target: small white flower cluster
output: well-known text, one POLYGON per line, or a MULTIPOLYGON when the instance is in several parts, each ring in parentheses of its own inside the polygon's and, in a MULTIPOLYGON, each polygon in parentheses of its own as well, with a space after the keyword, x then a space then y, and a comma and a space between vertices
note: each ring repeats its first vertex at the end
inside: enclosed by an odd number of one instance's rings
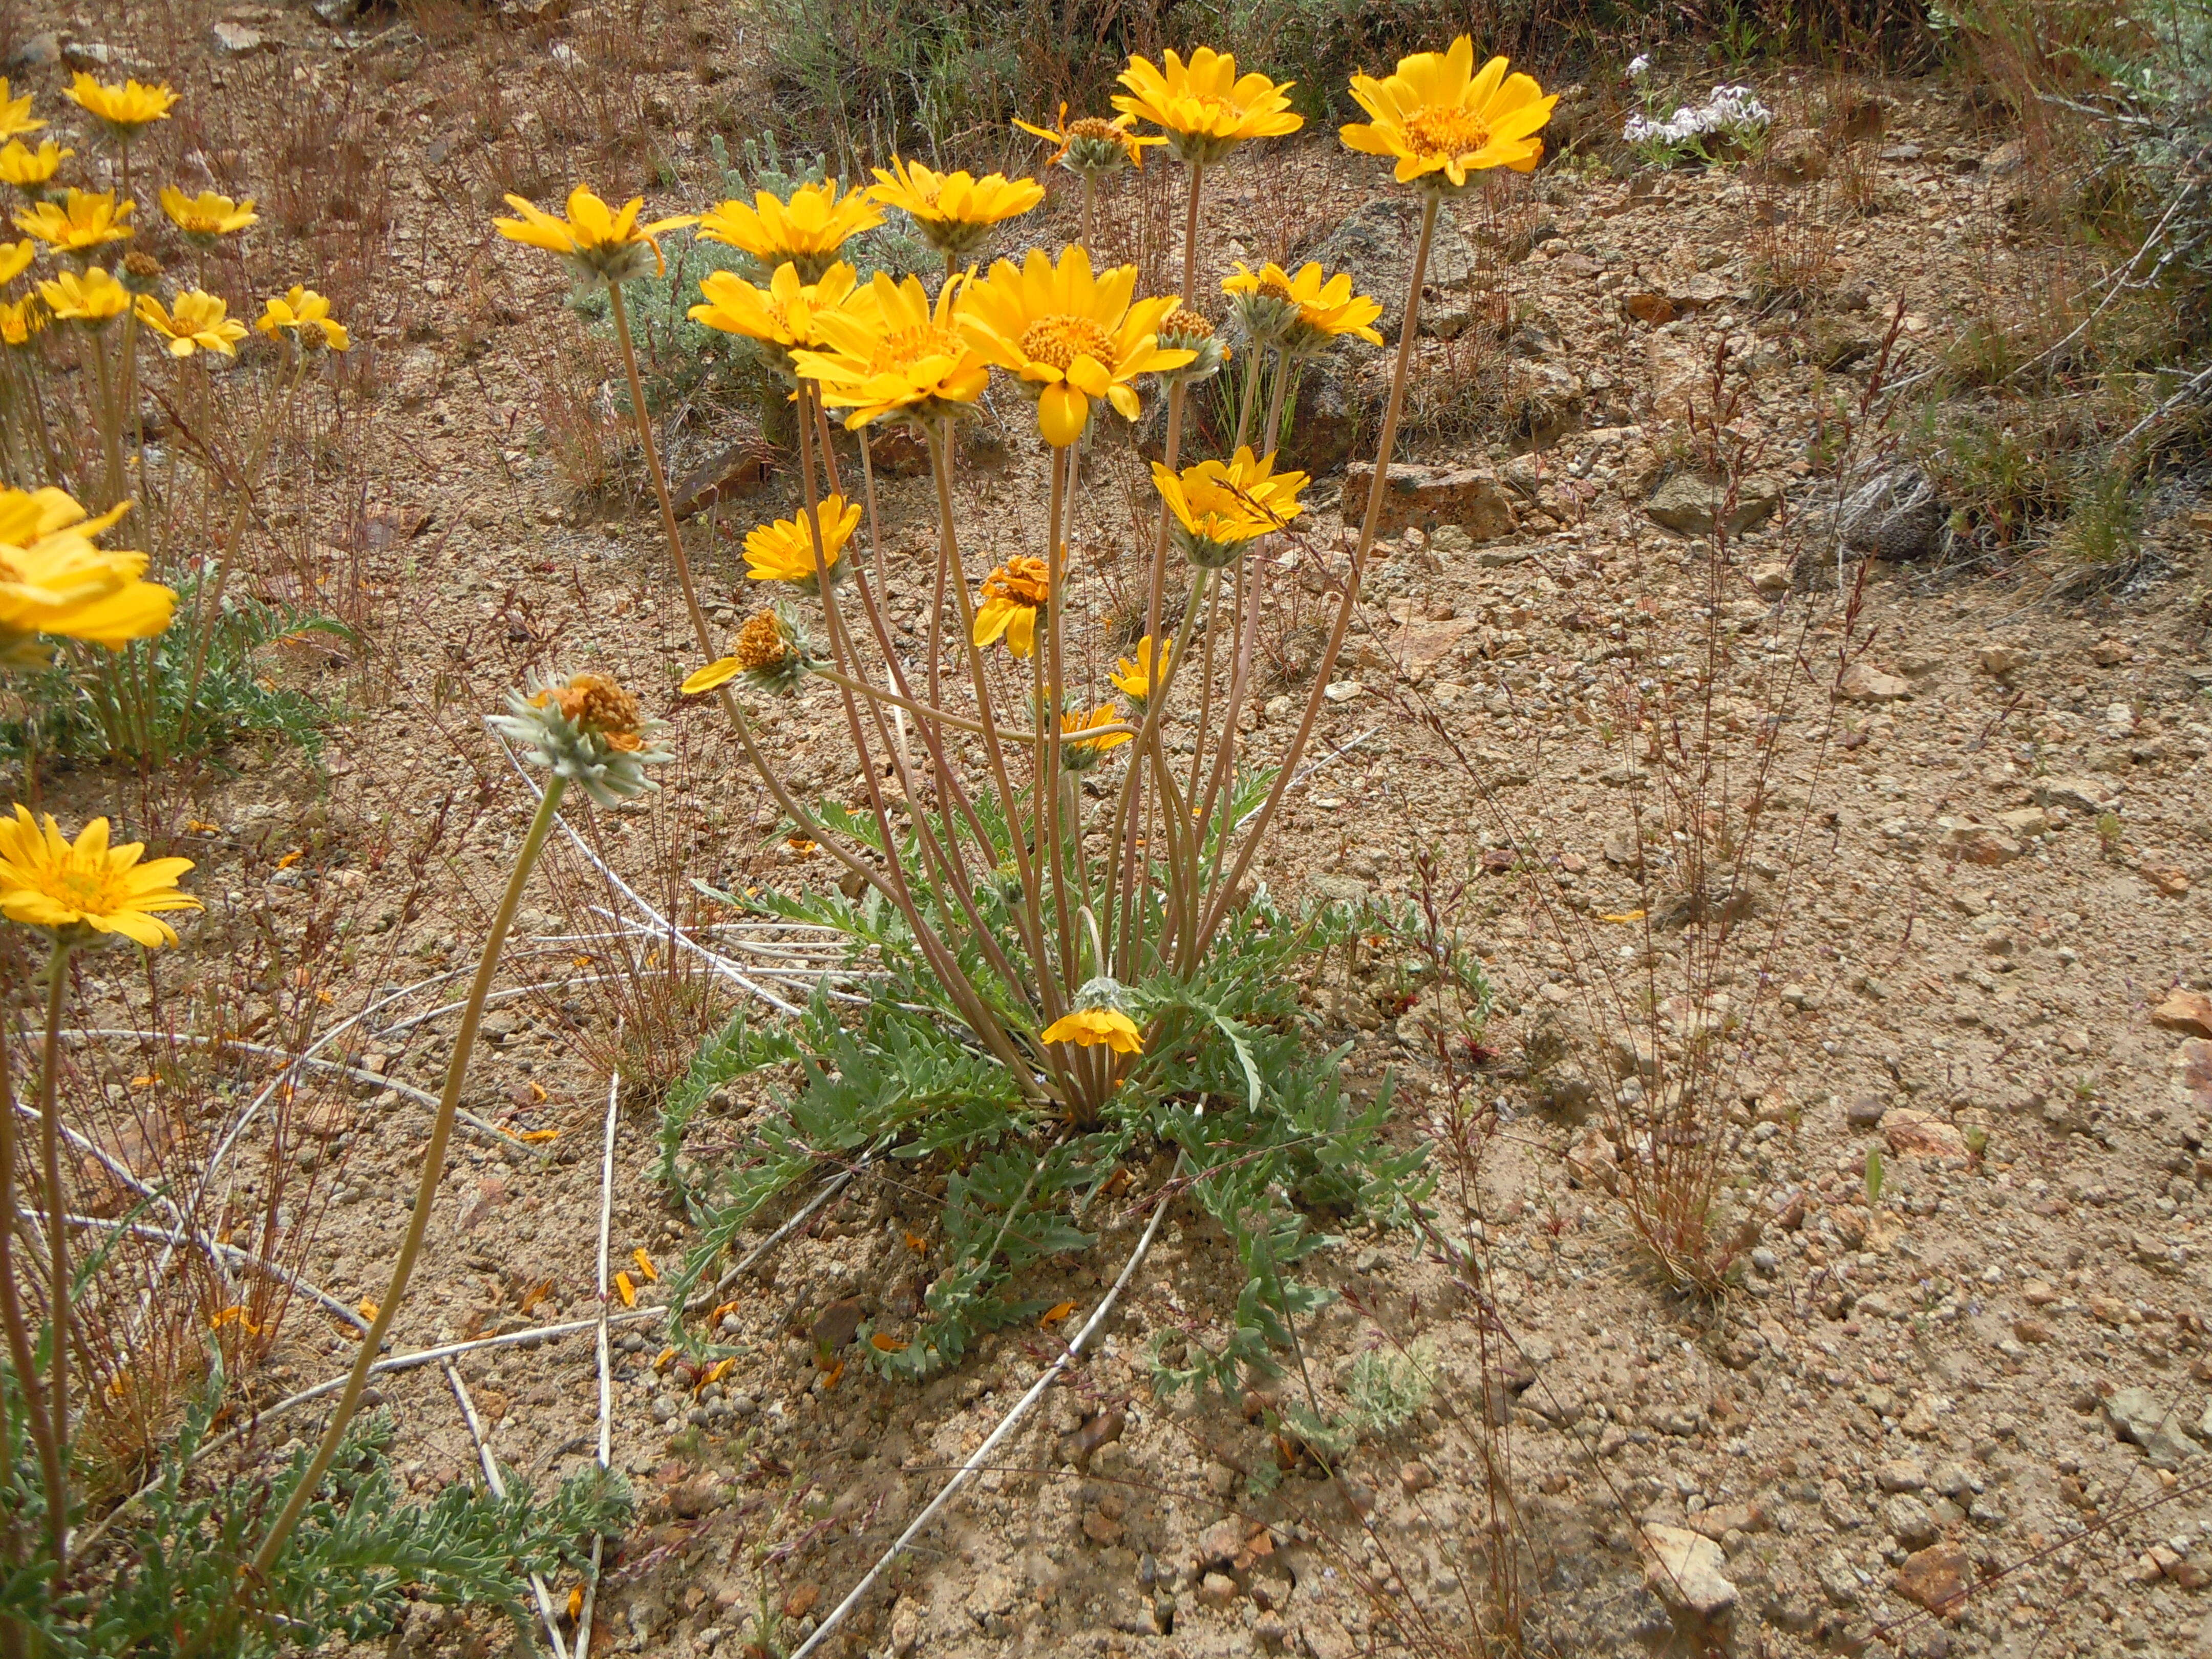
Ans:
POLYGON ((1651 65, 1651 59, 1648 53, 1638 54, 1626 68, 1626 77, 1632 82, 1641 82, 1648 76, 1651 65))
POLYGON ((1699 145, 1707 137, 1738 138, 1765 129, 1772 120, 1771 112, 1746 85, 1729 84, 1716 87, 1705 104, 1698 107, 1681 106, 1665 121, 1656 121, 1640 113, 1629 117, 1623 129, 1623 141, 1635 146, 1660 145, 1670 148, 1699 145))

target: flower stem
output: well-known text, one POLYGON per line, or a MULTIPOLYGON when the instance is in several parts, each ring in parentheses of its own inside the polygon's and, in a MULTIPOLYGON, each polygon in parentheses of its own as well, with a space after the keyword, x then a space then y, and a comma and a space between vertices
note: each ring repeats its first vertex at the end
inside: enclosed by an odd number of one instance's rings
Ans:
POLYGON ((17 1291, 13 1255, 17 1130, 9 1042, 0 1032, 0 1324, 4 1324, 9 1358, 21 1389, 28 1428, 39 1455, 43 1475, 54 1574, 58 1578, 63 1568, 66 1535, 67 1496, 62 1445, 56 1437, 38 1377, 33 1348, 17 1291))
POLYGON ((483 1008, 504 944, 526 883, 556 817, 567 781, 556 775, 548 780, 488 934, 464 1011, 422 1169, 412 1212, 382 1302, 359 1345, 354 1365, 314 1456, 254 1555, 246 1576, 252 1583, 263 1583, 325 1474, 360 1403, 368 1375, 401 1303, 427 1232, 483 1008))
POLYGON ((1420 299, 1441 198, 1435 191, 1424 192, 1419 234, 1411 272, 1398 349, 1365 511, 1338 611, 1296 735, 1281 759, 1279 769, 1227 876, 1214 892, 1208 910, 1194 939, 1190 961, 1200 960, 1212 934, 1227 915, 1231 899, 1247 872, 1292 781, 1319 715, 1331 672, 1341 650, 1357 603, 1365 564, 1376 538, 1418 325, 1420 299))
POLYGON ((661 516, 664 532, 697 643, 704 659, 713 659, 710 635, 698 601, 690 567, 673 507, 672 498, 653 438, 636 362, 622 287, 611 283, 607 289, 631 399, 635 422, 661 516))
MULTIPOLYGON (((70 1339, 70 1288, 66 1224, 68 1208, 61 1179, 57 1095, 59 1034, 68 981, 69 945, 58 938, 46 969, 49 980, 40 1092, 41 1160, 47 1200, 51 1282, 49 1291, 52 1347, 48 1397, 52 1437, 58 1450, 69 1445, 68 1364, 70 1339)), ((65 1571, 67 1545, 67 1495, 65 1485, 57 1495, 61 1500, 58 1515, 50 1515, 57 1582, 65 1571)))

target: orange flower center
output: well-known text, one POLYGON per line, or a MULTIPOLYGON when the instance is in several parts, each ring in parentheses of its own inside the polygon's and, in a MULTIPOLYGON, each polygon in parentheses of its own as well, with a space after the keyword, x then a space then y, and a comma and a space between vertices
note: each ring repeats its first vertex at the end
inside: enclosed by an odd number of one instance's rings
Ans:
POLYGON ((734 653, 742 668, 749 672, 775 666, 789 656, 789 648, 778 620, 770 611, 757 612, 743 625, 737 637, 734 653))
POLYGON ((1486 123, 1479 112, 1459 106, 1426 107, 1415 113, 1406 124, 1407 135, 1415 150, 1426 156, 1453 157, 1477 153, 1487 146, 1491 137, 1486 123))
POLYGON ((1041 317, 1030 324, 1022 335, 1019 346, 1024 356, 1065 374, 1080 356, 1088 356, 1109 368, 1115 361, 1114 343, 1103 326, 1089 318, 1065 315, 1041 317))
POLYGON ((1066 134, 1068 137, 1127 143, 1127 135, 1110 121, 1099 118, 1081 118, 1067 125, 1066 134))
POLYGON ((958 337, 950 331, 931 324, 921 324, 885 335, 878 344, 867 365, 871 374, 900 371, 929 356, 959 356, 963 349, 958 337))
POLYGON ((606 677, 587 673, 574 677, 567 686, 548 688, 532 700, 538 707, 554 703, 566 718, 608 735, 612 747, 632 750, 641 745, 634 742, 626 744, 617 740, 623 737, 635 737, 641 713, 638 699, 606 677))
POLYGON ((1167 339, 1195 340, 1208 338, 1214 333, 1214 325, 1204 314, 1188 307, 1181 307, 1161 325, 1161 337, 1164 343, 1167 339))
POLYGON ((1049 571, 1044 561, 1031 556, 1021 556, 994 569, 982 585, 982 599, 987 602, 996 599, 1034 607, 1044 605, 1049 594, 1049 571))

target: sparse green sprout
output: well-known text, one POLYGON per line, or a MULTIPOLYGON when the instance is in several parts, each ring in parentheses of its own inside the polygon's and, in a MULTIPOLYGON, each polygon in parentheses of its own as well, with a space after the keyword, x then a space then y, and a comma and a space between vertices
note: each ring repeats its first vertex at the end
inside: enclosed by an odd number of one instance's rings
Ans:
POLYGON ((1351 1408, 1351 1420, 1359 1430, 1376 1434, 1390 1434, 1413 1420, 1426 1406, 1433 1392, 1433 1352, 1425 1344, 1419 1344, 1402 1354, 1374 1349, 1356 1357, 1345 1382, 1345 1392, 1351 1408))
POLYGON ((1869 1208, 1871 1212, 1879 1207, 1885 1176, 1885 1164, 1879 1146, 1869 1146, 1866 1157, 1864 1172, 1864 1182, 1869 1208))

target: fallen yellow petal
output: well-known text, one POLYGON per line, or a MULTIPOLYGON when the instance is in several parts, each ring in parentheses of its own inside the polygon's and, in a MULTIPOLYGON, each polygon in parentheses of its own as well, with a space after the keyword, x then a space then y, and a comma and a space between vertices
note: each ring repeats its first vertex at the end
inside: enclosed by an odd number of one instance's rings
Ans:
POLYGON ((534 1103, 543 1103, 548 1097, 547 1092, 541 1085, 533 1080, 530 1083, 529 1086, 534 1103))
POLYGON ((919 1254, 927 1253, 929 1247, 927 1240, 915 1233, 909 1231, 904 1234, 904 1239, 908 1248, 919 1254))
POLYGON ((580 1583, 572 1588, 567 1601, 567 1616, 572 1622, 580 1617, 583 1597, 583 1589, 580 1583))
POLYGON ((357 1304, 356 1310, 362 1318, 373 1322, 378 1317, 380 1310, 378 1304, 371 1299, 364 1298, 357 1304))
POLYGON ((684 696, 693 696, 714 690, 726 684, 742 671, 736 657, 726 657, 700 668, 685 678, 679 690, 684 696))
POLYGON ((542 1143, 558 1138, 561 1132, 557 1129, 545 1128, 520 1133, 515 1138, 525 1143, 542 1143))
POLYGON ((196 819, 186 820, 185 828, 190 832, 211 835, 222 833, 222 826, 216 823, 196 819))
POLYGON ((732 1299, 718 1305, 711 1310, 708 1317, 708 1325, 717 1324, 724 1316, 737 1310, 740 1305, 738 1300, 732 1299))
POLYGON ((657 1372, 665 1371, 672 1361, 678 1351, 672 1346, 665 1348, 656 1356, 652 1364, 652 1369, 657 1372))
POLYGON ((1076 1304, 1072 1301, 1063 1301, 1048 1309, 1040 1316, 1037 1322, 1040 1328, 1050 1326, 1065 1319, 1074 1310, 1076 1304))
POLYGON ((533 1311, 536 1306, 546 1297, 552 1287, 552 1282, 549 1279, 540 1281, 525 1292, 520 1302, 520 1311, 526 1315, 533 1311))
POLYGON ((304 857, 304 849, 295 849, 283 856, 277 861, 276 868, 280 870, 288 869, 304 857))
POLYGON ((909 1345, 906 1341, 890 1336, 884 1333, 878 1332, 872 1334, 870 1340, 872 1346, 880 1352, 887 1353, 894 1353, 904 1351, 909 1345))
POLYGON ((635 1285, 627 1272, 617 1272, 614 1279, 615 1286, 626 1307, 635 1307, 636 1299, 635 1285))
POLYGON ((844 1372, 845 1362, 841 1359, 825 1371, 823 1386, 825 1390, 834 1389, 844 1372))
POLYGON ((572 966, 580 969, 586 968, 593 965, 594 958, 587 955, 579 955, 572 957, 572 966))
POLYGON ((156 1080, 153 1074, 140 1074, 131 1079, 131 1087, 144 1087, 152 1085, 156 1080))
POLYGON ((708 1385, 718 1382, 730 1372, 735 1364, 735 1358, 732 1357, 719 1361, 702 1375, 695 1392, 708 1385))
POLYGON ((647 1282, 657 1282, 659 1276, 657 1270, 650 1256, 641 1246, 633 1250, 634 1260, 647 1282))
POLYGON ((1605 922, 1626 924, 1644 920, 1646 914, 1645 910, 1640 908, 1632 911, 1601 915, 1600 919, 1605 922))

